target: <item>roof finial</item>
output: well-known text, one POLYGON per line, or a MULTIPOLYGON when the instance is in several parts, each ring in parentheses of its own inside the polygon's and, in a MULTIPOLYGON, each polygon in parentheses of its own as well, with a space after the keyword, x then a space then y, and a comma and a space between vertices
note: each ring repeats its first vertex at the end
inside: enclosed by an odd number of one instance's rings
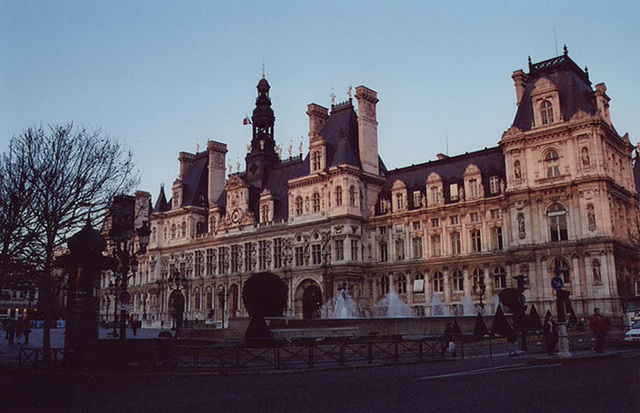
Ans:
POLYGON ((331 91, 332 91, 330 95, 331 99, 331 102, 332 108, 335 104, 335 100, 336 96, 333 91, 334 89, 335 88, 331 87, 331 91))
POLYGON ((262 73, 262 79, 265 79, 265 59, 263 55, 262 73))
POLYGON ((568 54, 568 50, 566 44, 565 44, 563 49, 564 51, 564 55, 567 56, 568 54))
POLYGON ((528 63, 530 70, 532 65, 532 60, 530 54, 528 57, 528 63))
POLYGON ((350 101, 352 98, 352 86, 350 85, 348 89, 348 97, 350 101))

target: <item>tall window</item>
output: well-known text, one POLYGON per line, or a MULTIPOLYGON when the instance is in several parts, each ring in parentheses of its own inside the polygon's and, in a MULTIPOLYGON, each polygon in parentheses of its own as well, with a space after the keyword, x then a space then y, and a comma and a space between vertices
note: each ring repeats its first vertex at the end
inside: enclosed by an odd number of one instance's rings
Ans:
POLYGON ((300 197, 296 197, 295 202, 295 215, 298 216, 302 215, 303 211, 303 201, 302 197, 298 196, 300 197))
POLYGON ((267 269, 268 254, 268 247, 267 242, 266 240, 262 240, 258 242, 258 261, 259 271, 263 271, 267 269))
POLYGON ((335 256, 335 260, 338 261, 343 261, 344 259, 344 240, 340 239, 334 241, 335 256))
POLYGON ((195 275, 197 277, 202 277, 204 274, 204 251, 195 251, 195 261, 194 265, 195 275))
POLYGON ((228 249, 227 247, 220 247, 218 250, 218 273, 221 274, 225 274, 227 271, 227 267, 228 263, 227 259, 228 249))
POLYGON ((477 268, 473 270, 473 276, 472 287, 473 285, 477 286, 481 285, 481 280, 484 282, 483 278, 484 280, 483 272, 481 269, 477 268))
POLYGON ((389 277, 387 276, 382 276, 380 280, 381 291, 382 295, 385 295, 389 293, 390 285, 389 277))
POLYGON ((388 247, 386 242, 380 242, 379 246, 380 250, 380 261, 383 262, 387 262, 388 260, 388 247))
POLYGON ((240 272, 241 270, 241 263, 240 259, 241 251, 241 245, 232 245, 231 248, 231 271, 234 272, 240 272))
POLYGON ((479 183, 477 179, 470 179, 469 181, 470 197, 479 197, 480 195, 480 187, 479 183))
POLYGON ((502 228, 500 227, 493 227, 495 228, 491 228, 491 233, 492 249, 495 250, 501 250, 503 249, 503 245, 502 228))
POLYGON ((315 192, 312 196, 312 208, 313 212, 319 212, 320 210, 320 197, 319 193, 315 192))
POLYGON ((399 239, 395 241, 396 253, 396 260, 400 261, 405 259, 404 243, 404 239, 399 239))
POLYGON ((419 208, 421 205, 421 195, 420 191, 414 191, 413 194, 413 207, 415 208, 419 208))
POLYGON ((492 194, 498 194, 500 191, 499 180, 498 176, 492 176, 489 178, 490 192, 492 194))
POLYGON ((403 274, 399 274, 401 275, 398 275, 396 284, 397 288, 397 293, 400 294, 406 294, 407 290, 407 280, 405 275, 403 274))
POLYGON ((282 238, 275 238, 273 241, 274 248, 273 249, 273 254, 274 268, 277 269, 282 268, 283 264, 282 255, 282 238))
POLYGON ((500 266, 499 266, 494 269, 493 275, 494 283, 494 287, 497 289, 502 289, 506 288, 506 273, 504 269, 500 266))
POLYGON ((436 204, 441 202, 441 198, 440 189, 438 186, 432 186, 430 187, 431 201, 432 203, 436 204))
POLYGON ((321 152, 318 150, 316 150, 312 152, 312 162, 313 172, 317 171, 321 169, 321 152))
POLYGON ((245 264, 244 265, 246 273, 254 270, 254 256, 253 258, 254 251, 253 244, 249 242, 244 244, 244 260, 245 264))
POLYGON ((268 222, 269 220, 269 206, 267 205, 262 205, 261 210, 261 222, 264 223, 268 222))
POLYGON ((313 265, 318 265, 322 264, 321 244, 313 244, 312 247, 312 261, 313 265))
POLYGON ((403 210, 404 208, 404 196, 402 193, 398 193, 396 194, 397 208, 399 210, 403 210))
POLYGON ((561 175, 559 165, 560 167, 559 160, 559 155, 555 150, 551 150, 546 154, 544 159, 546 167, 547 173, 548 178, 560 176, 561 175))
POLYGON ((296 246, 294 252, 295 250, 295 263, 296 267, 300 267, 304 265, 304 247, 302 246, 296 246))
POLYGON ((358 240, 351 240, 351 260, 353 261, 357 261, 358 259, 358 240))
POLYGON ((455 232, 451 233, 451 252, 453 255, 457 255, 461 253, 461 237, 459 232, 455 232))
POLYGON ((435 234, 431 236, 431 248, 432 256, 437 257, 437 256, 441 256, 441 250, 442 252, 441 245, 441 235, 439 234, 435 234))
POLYGON ((462 272, 459 270, 454 270, 453 275, 453 291, 457 292, 461 292, 464 291, 464 278, 462 272))
POLYGON ((547 100, 546 100, 540 105, 542 125, 546 125, 554 122, 553 110, 553 106, 551 102, 547 100))
POLYGON ((209 276, 213 275, 215 271, 215 262, 216 260, 215 253, 214 249, 210 248, 206 250, 206 274, 209 276))
POLYGON ((480 252, 482 249, 481 234, 480 230, 473 230, 471 231, 471 235, 472 251, 475 252, 480 252))
POLYGON ((556 203, 549 208, 547 213, 548 217, 550 232, 551 241, 554 242, 559 241, 563 241, 568 239, 567 225, 566 212, 565 208, 561 205, 556 203))
POLYGON ((422 258, 423 253, 422 248, 423 250, 423 245, 422 238, 420 237, 416 237, 412 239, 413 251, 413 259, 422 258))
POLYGON ((356 188, 353 186, 351 186, 349 190, 349 197, 351 207, 356 205, 356 188))
POLYGON ((342 206, 343 200, 343 195, 341 186, 337 186, 335 189, 335 194, 336 206, 342 206))
POLYGON ((193 292, 193 305, 195 310, 201 310, 201 297, 200 290, 199 288, 195 288, 193 292))
POLYGON ((435 272, 433 278, 433 291, 436 292, 444 292, 444 277, 442 273, 440 272, 435 272))

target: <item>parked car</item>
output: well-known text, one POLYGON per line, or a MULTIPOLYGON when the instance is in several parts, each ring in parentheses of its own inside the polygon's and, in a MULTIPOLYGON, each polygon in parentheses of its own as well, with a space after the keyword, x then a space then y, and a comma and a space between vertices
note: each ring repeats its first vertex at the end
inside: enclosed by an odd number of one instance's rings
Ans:
POLYGON ((625 339, 624 337, 625 342, 629 343, 633 343, 635 342, 640 343, 640 321, 637 321, 625 334, 625 339))

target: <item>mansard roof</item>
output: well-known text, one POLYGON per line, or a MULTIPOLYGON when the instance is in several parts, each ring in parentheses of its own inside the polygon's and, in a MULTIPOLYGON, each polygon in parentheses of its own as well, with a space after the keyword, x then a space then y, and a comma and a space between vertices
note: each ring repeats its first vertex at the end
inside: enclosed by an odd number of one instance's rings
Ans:
POLYGON ((357 116, 350 100, 337 105, 332 105, 332 111, 323 129, 320 134, 325 140, 327 147, 327 166, 330 167, 340 165, 350 165, 361 169, 358 139, 358 127, 357 116))
MULTIPOLYGON (((399 180, 403 182, 410 193, 420 190, 424 195, 427 180, 430 174, 435 173, 439 175, 442 180, 444 194, 446 202, 450 199, 450 184, 456 183, 463 186, 465 172, 468 166, 472 164, 478 167, 481 172, 482 180, 485 190, 485 194, 489 194, 489 176, 496 176, 505 179, 505 165, 504 156, 500 147, 494 147, 462 155, 429 162, 399 169, 392 170, 387 172, 385 182, 379 197, 386 199, 390 198, 391 191, 395 182, 399 180)), ((413 202, 413 197, 409 196, 410 202, 413 202)))
POLYGON ((208 154, 206 151, 197 154, 193 163, 189 170, 185 175, 183 179, 183 193, 182 206, 191 206, 204 207, 208 206, 208 154))
POLYGON ((592 115, 596 113, 596 106, 588 73, 579 68, 577 64, 569 57, 565 47, 565 53, 560 56, 537 63, 532 63, 529 59, 529 70, 527 84, 512 125, 523 131, 531 130, 534 118, 531 95, 537 80, 543 78, 547 78, 557 86, 559 95, 561 109, 564 120, 568 120, 580 110, 592 115))

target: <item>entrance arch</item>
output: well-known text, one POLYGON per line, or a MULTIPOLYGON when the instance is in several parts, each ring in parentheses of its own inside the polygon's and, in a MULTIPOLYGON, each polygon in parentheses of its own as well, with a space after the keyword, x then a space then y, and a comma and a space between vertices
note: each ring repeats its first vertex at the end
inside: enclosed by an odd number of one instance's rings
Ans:
POLYGON ((302 299, 302 305, 303 319, 310 319, 315 318, 318 310, 322 305, 322 292, 319 286, 314 283, 314 284, 309 285, 304 289, 302 299))

